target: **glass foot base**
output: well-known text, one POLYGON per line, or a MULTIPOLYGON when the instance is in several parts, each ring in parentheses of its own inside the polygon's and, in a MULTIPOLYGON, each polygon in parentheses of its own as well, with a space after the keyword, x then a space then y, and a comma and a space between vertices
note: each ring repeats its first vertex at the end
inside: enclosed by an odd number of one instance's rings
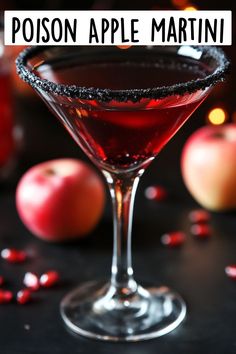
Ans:
POLYGON ((134 341, 150 339, 161 336, 175 329, 183 320, 186 314, 186 305, 180 296, 166 287, 161 287, 157 288, 153 287, 144 288, 139 285, 135 294, 118 294, 115 288, 109 284, 104 282, 89 282, 82 285, 67 295, 61 302, 61 314, 64 321, 69 328, 76 333, 91 338, 109 341, 134 341))

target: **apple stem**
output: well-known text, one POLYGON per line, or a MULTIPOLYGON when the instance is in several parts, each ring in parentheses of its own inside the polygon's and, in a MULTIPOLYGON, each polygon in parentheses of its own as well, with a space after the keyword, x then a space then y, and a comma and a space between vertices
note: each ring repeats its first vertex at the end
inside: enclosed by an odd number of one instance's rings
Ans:
POLYGON ((54 171, 51 167, 50 169, 45 170, 45 175, 50 176, 51 175, 55 175, 56 174, 55 169, 54 171))
POLYGON ((218 132, 214 133, 213 137, 215 138, 224 139, 225 138, 225 134, 222 132, 218 132))

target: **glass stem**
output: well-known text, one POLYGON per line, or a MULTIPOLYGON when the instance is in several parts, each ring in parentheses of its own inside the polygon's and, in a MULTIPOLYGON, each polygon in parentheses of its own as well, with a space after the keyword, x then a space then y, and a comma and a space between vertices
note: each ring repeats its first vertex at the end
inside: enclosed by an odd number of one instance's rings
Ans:
POLYGON ((111 286, 115 289, 117 296, 124 297, 134 294, 137 289, 137 284, 133 277, 133 273, 131 251, 131 234, 132 228, 133 210, 135 194, 137 188, 141 173, 129 174, 122 175, 116 174, 112 174, 104 170, 104 174, 108 183, 112 200, 113 210, 114 236, 113 253, 111 275, 111 286))

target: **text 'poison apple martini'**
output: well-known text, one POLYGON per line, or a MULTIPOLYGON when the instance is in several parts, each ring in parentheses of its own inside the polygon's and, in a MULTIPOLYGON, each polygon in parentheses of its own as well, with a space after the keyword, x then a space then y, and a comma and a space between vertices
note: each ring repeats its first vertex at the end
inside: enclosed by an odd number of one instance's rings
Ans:
POLYGON ((66 324, 75 332, 94 339, 133 341, 153 338, 166 334, 178 326, 184 318, 186 313, 185 303, 179 295, 165 286, 157 287, 151 285, 144 289, 134 278, 131 260, 131 231, 134 196, 141 175, 152 160, 205 98, 212 86, 223 79, 229 64, 222 51, 212 47, 194 47, 190 46, 168 47, 150 47, 133 47, 128 50, 123 51, 115 47, 33 47, 23 52, 16 61, 19 75, 34 88, 84 151, 104 174, 109 187, 113 203, 114 225, 114 243, 111 282, 91 282, 83 284, 64 298, 61 305, 61 314, 66 324))

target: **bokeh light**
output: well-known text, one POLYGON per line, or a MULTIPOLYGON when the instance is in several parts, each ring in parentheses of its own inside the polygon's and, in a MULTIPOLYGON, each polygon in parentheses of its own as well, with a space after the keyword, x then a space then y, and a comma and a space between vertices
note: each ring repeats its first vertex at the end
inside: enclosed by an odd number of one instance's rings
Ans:
POLYGON ((192 5, 189 5, 185 7, 184 10, 187 11, 197 11, 197 7, 192 5))
POLYGON ((125 49, 129 49, 132 45, 117 45, 118 48, 125 50, 125 49))
POLYGON ((224 123, 227 119, 227 113, 224 109, 220 107, 216 107, 211 110, 210 111, 208 114, 208 120, 211 124, 216 125, 220 125, 224 123))

